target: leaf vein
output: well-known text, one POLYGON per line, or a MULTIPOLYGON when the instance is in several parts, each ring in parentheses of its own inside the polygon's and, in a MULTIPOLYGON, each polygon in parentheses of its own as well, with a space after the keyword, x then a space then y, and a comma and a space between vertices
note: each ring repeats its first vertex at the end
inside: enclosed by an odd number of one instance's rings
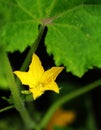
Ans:
POLYGON ((64 24, 60 23, 54 23, 55 26, 57 26, 61 27, 59 26, 64 27, 72 28, 79 29, 77 26, 70 24, 65 23, 67 24, 62 23, 64 24))
POLYGON ((37 4, 39 16, 42 17, 43 16, 41 3, 40 0, 37 0, 37 4))
POLYGON ((47 14, 48 18, 50 16, 51 12, 54 7, 57 0, 53 0, 53 1, 50 6, 48 11, 47 14))
POLYGON ((52 29, 56 31, 53 32, 58 32, 56 33, 60 34, 60 35, 63 39, 67 39, 66 38, 63 34, 64 33, 61 33, 55 26, 51 26, 54 28, 52 29))
POLYGON ((34 19, 36 19, 35 15, 34 17, 33 14, 24 7, 22 6, 20 2, 17 1, 17 3, 20 9, 24 10, 23 11, 34 19))
POLYGON ((62 17, 65 15, 70 13, 74 11, 79 8, 83 7, 83 4, 79 4, 81 5, 78 5, 70 9, 68 9, 68 10, 61 13, 57 16, 57 18, 62 17))
POLYGON ((26 21, 13 21, 8 23, 11 24, 22 24, 31 23, 35 23, 37 22, 32 20, 28 20, 26 21))

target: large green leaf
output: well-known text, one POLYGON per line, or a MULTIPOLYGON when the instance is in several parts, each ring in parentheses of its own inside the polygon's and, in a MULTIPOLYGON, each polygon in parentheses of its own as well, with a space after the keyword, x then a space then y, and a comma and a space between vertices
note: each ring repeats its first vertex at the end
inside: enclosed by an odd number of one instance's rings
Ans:
POLYGON ((0 29, 1 33, 0 37, 1 41, 0 39, 1 44, 3 44, 3 47, 4 45, 7 51, 12 51, 10 52, 17 50, 23 51, 28 45, 31 45, 36 37, 37 33, 37 30, 38 28, 36 20, 34 20, 34 15, 33 15, 26 9, 21 5, 20 5, 19 1, 17 4, 15 0, 9 0, 5 1, 1 0, 0 3, 1 1, 0 8, 1 8, 0 13, 1 13, 3 18, 2 19, 1 24, 2 22, 1 31, 0 29))
POLYGON ((52 54, 54 54, 54 58, 57 65, 63 64, 67 67, 67 71, 72 71, 72 73, 78 76, 82 76, 90 67, 90 69, 94 66, 101 67, 101 38, 100 40, 101 34, 101 28, 100 30, 101 24, 101 10, 100 12, 101 6, 99 5, 94 6, 88 5, 82 5, 69 10, 58 17, 58 19, 54 20, 54 22, 53 24, 49 26, 49 29, 46 41, 47 48, 49 53, 52 54))
POLYGON ((62 12, 75 5, 75 4, 79 4, 79 0, 76 2, 73 0, 71 2, 71 3, 67 1, 67 0, 63 2, 62 0, 61 1, 55 0, 34 0, 9 0, 3 1, 5 0, 0 0, 0 18, 1 18, 0 22, 1 26, 0 33, 0 41, 5 47, 7 51, 13 51, 18 50, 23 51, 28 45, 32 45, 32 44, 36 38, 37 35, 38 25, 45 21, 46 25, 48 21, 47 19, 50 17, 53 17, 61 12, 62 12), (61 7, 61 10, 57 9, 61 7), (61 6, 62 4, 66 6, 61 6))
POLYGON ((35 39, 37 35, 38 25, 43 23, 47 25, 48 27, 48 33, 46 37, 46 42, 47 50, 49 54, 53 54, 56 65, 64 64, 66 66, 67 70, 80 77, 81 76, 89 69, 93 68, 93 66, 100 67, 101 67, 101 52, 100 50, 101 46, 101 42, 100 37, 101 31, 100 26, 101 28, 101 2, 97 2, 94 0, 70 0, 72 1, 64 0, 11 0, 0 0, 0 15, 3 21, 0 21, 0 23, 2 26, 0 32, 0 36, 1 42, 5 47, 7 51, 13 51, 18 50, 23 51, 28 45, 32 45, 32 44, 35 39))

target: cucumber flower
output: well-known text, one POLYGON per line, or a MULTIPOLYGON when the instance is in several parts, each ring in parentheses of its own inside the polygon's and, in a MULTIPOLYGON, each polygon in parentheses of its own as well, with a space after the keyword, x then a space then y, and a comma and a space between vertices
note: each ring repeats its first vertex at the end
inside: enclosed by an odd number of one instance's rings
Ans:
POLYGON ((46 71, 44 69, 39 58, 36 54, 33 54, 31 64, 30 63, 28 72, 14 71, 14 72, 21 81, 21 82, 23 85, 27 85, 29 86, 29 90, 33 95, 34 100, 40 96, 47 90, 51 90, 57 93, 59 93, 59 89, 57 83, 55 82, 56 78, 63 69, 65 67, 53 67, 50 69, 46 71))

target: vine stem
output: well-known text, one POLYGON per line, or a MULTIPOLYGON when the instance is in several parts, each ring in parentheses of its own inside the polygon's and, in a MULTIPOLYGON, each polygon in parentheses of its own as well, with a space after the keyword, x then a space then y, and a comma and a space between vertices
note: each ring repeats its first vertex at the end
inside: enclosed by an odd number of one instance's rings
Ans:
POLYGON ((27 68, 31 60, 32 56, 32 55, 36 50, 39 44, 45 30, 45 25, 41 25, 39 31, 38 37, 37 38, 33 44, 26 57, 20 69, 20 71, 25 71, 27 68))
POLYGON ((49 121, 55 111, 61 106, 65 103, 66 103, 75 98, 86 93, 91 90, 95 88, 96 88, 96 87, 101 85, 101 79, 99 80, 98 80, 83 87, 78 89, 79 90, 76 90, 60 98, 59 100, 54 103, 46 113, 42 121, 39 126, 40 128, 41 129, 45 127, 49 121))
POLYGON ((15 108, 18 110, 25 124, 28 129, 31 129, 35 127, 35 125, 33 121, 30 117, 24 105, 22 98, 21 99, 20 94, 18 86, 16 85, 14 77, 11 66, 9 62, 9 60, 6 53, 3 48, 0 48, 0 62, 1 60, 0 64, 0 68, 2 68, 3 73, 6 78, 7 82, 8 82, 9 88, 10 88, 14 103, 15 108))
MULTIPOLYGON (((20 96, 20 93, 18 87, 19 85, 20 87, 20 84, 18 80, 16 80, 17 82, 17 84, 15 82, 11 67, 7 56, 5 51, 0 46, 0 57, 2 57, 2 62, 1 60, 2 65, 1 63, 2 67, 0 68, 4 68, 4 64, 5 66, 6 77, 9 83, 10 89, 13 97, 14 103, 14 105, 6 107, 0 110, 0 112, 2 112, 10 109, 14 107, 15 105, 15 107, 19 112, 26 125, 26 127, 27 125, 29 129, 36 128, 34 129, 38 129, 35 124, 29 116, 29 114, 28 114, 23 102, 20 96), (16 85, 18 84, 18 86, 16 85)), ((24 61, 20 69, 21 71, 25 71, 27 68, 30 62, 32 55, 36 50, 38 46, 43 35, 45 29, 45 25, 41 25, 39 31, 38 37, 37 38, 33 44, 27 55, 27 56, 24 61)))
POLYGON ((4 108, 0 109, 0 113, 10 109, 14 108, 14 105, 9 105, 11 106, 8 106, 4 108))

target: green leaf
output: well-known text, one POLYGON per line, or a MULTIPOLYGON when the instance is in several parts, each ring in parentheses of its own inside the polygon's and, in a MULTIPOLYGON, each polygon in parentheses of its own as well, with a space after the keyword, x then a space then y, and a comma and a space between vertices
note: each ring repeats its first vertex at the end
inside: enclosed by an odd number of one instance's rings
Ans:
POLYGON ((67 0, 63 2, 62 0, 61 1, 55 0, 42 0, 44 1, 38 0, 16 0, 9 0, 3 1, 5 0, 0 0, 0 19, 1 17, 0 23, 1 27, 0 32, 0 40, 1 44, 5 47, 6 51, 8 51, 12 52, 16 50, 23 51, 28 46, 32 45, 37 36, 38 30, 38 25, 43 23, 47 25, 48 24, 50 23, 52 19, 50 18, 66 10, 71 7, 72 7, 76 4, 77 4, 82 0, 78 0, 76 1, 72 0, 71 3, 67 1, 67 0), (58 8, 61 8, 61 10, 58 10, 58 8), (66 6, 61 6, 62 4, 66 6))
POLYGON ((6 51, 13 51, 17 50, 22 51, 28 46, 31 46, 34 40, 36 39, 38 31, 38 26, 39 24, 43 24, 47 25, 48 29, 48 33, 46 37, 46 44, 47 50, 49 54, 53 54, 56 65, 60 65, 62 64, 66 66, 66 70, 69 72, 70 71, 75 75, 81 77, 88 69, 92 69, 94 67, 101 67, 101 52, 100 50, 101 46, 101 42, 100 37, 101 31, 100 26, 101 28, 101 2, 97 2, 94 0, 70 0, 72 1, 64 0, 41 0, 25 0, 9 0, 3 1, 5 0, 0 0, 0 16, 2 19, 0 23, 2 26, 0 31, 0 35, 1 43, 6 49, 6 51))
POLYGON ((71 9, 66 12, 66 11, 60 15, 59 14, 58 19, 54 20, 54 22, 50 25, 48 29, 49 29, 48 34, 46 40, 47 49, 49 54, 53 54, 56 65, 60 65, 63 64, 65 65, 68 72, 71 71, 73 74, 78 76, 81 77, 88 69, 92 69, 94 67, 101 67, 101 37, 101 28, 100 30, 101 24, 101 5, 94 5, 96 6, 90 5, 79 5, 81 6, 77 6, 71 9))
POLYGON ((0 5, 2 17, 2 19, 1 23, 4 23, 1 28, 1 33, 0 37, 1 41, 0 41, 2 45, 6 48, 6 51, 12 51, 10 52, 17 50, 23 51, 27 46, 32 44, 36 37, 38 28, 37 23, 34 19, 34 14, 32 17, 31 13, 18 3, 17 4, 15 0, 7 0, 6 2, 1 0, 0 3, 1 3, 0 5))

